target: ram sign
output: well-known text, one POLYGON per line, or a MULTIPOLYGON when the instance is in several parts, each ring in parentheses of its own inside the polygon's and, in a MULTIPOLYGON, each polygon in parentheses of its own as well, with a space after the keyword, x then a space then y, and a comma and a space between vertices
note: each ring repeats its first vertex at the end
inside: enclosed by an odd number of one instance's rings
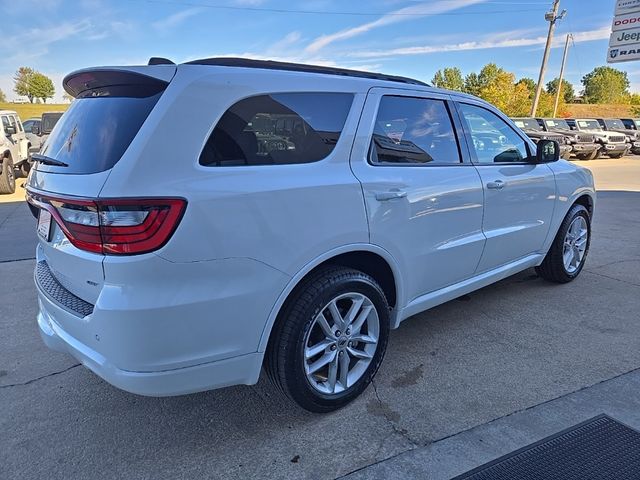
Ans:
POLYGON ((614 16, 612 24, 612 32, 607 53, 607 63, 614 63, 637 60, 640 60, 640 0, 616 0, 615 5, 614 16))

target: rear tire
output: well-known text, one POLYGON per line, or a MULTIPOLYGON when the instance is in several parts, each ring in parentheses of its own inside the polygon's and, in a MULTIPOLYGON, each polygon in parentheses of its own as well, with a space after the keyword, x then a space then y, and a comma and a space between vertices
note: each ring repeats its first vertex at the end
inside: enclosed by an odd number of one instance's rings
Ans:
POLYGON ((11 157, 6 157, 2 159, 0 171, 0 194, 11 194, 15 192, 16 185, 15 180, 14 167, 13 162, 11 157))
POLYGON ((584 265, 589 251, 591 235, 591 223, 589 214, 584 206, 576 204, 569 210, 558 231, 550 249, 541 265, 535 268, 538 275, 547 280, 558 283, 568 283, 578 276, 584 265))
POLYGON ((384 357, 389 335, 390 323, 388 303, 382 289, 373 278, 357 270, 336 266, 321 269, 306 279, 294 290, 284 306, 274 326, 266 355, 265 368, 270 379, 287 397, 308 411, 321 413, 333 411, 346 405, 360 395, 372 380, 384 357))

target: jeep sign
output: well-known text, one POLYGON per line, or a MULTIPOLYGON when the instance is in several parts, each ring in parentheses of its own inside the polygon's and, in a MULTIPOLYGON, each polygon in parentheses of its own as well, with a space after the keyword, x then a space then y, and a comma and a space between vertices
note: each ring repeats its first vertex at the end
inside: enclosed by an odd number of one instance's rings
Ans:
POLYGON ((610 39, 609 47, 618 46, 624 46, 633 44, 640 43, 640 27, 635 29, 623 30, 612 33, 610 39))
POLYGON ((612 31, 607 52, 607 63, 615 63, 629 61, 640 60, 640 0, 616 0, 614 16, 612 24, 612 31))

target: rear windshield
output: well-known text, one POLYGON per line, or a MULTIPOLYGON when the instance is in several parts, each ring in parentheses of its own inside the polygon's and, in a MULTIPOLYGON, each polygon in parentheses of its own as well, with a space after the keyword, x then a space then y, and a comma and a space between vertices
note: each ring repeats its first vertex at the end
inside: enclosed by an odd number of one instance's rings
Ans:
POLYGON ((61 117, 63 113, 61 112, 59 113, 46 113, 42 115, 42 133, 47 134, 51 133, 51 132, 61 117))
POLYGON ((54 127, 41 153, 47 156, 68 164, 67 168, 38 163, 37 170, 73 174, 88 174, 100 172, 110 169, 116 164, 128 147, 162 94, 158 93, 144 98, 120 96, 90 97, 76 99, 54 127))

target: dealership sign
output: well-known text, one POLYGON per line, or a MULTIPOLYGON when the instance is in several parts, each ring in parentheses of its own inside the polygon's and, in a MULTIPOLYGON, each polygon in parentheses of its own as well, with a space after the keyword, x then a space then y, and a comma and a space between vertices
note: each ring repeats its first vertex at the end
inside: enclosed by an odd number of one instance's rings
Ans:
POLYGON ((614 63, 637 60, 640 60, 640 0, 616 0, 615 7, 614 16, 612 24, 612 32, 607 53, 607 62, 614 63))
POLYGON ((615 11, 615 15, 621 15, 627 13, 631 11, 640 10, 640 0, 617 0, 616 5, 615 11))

